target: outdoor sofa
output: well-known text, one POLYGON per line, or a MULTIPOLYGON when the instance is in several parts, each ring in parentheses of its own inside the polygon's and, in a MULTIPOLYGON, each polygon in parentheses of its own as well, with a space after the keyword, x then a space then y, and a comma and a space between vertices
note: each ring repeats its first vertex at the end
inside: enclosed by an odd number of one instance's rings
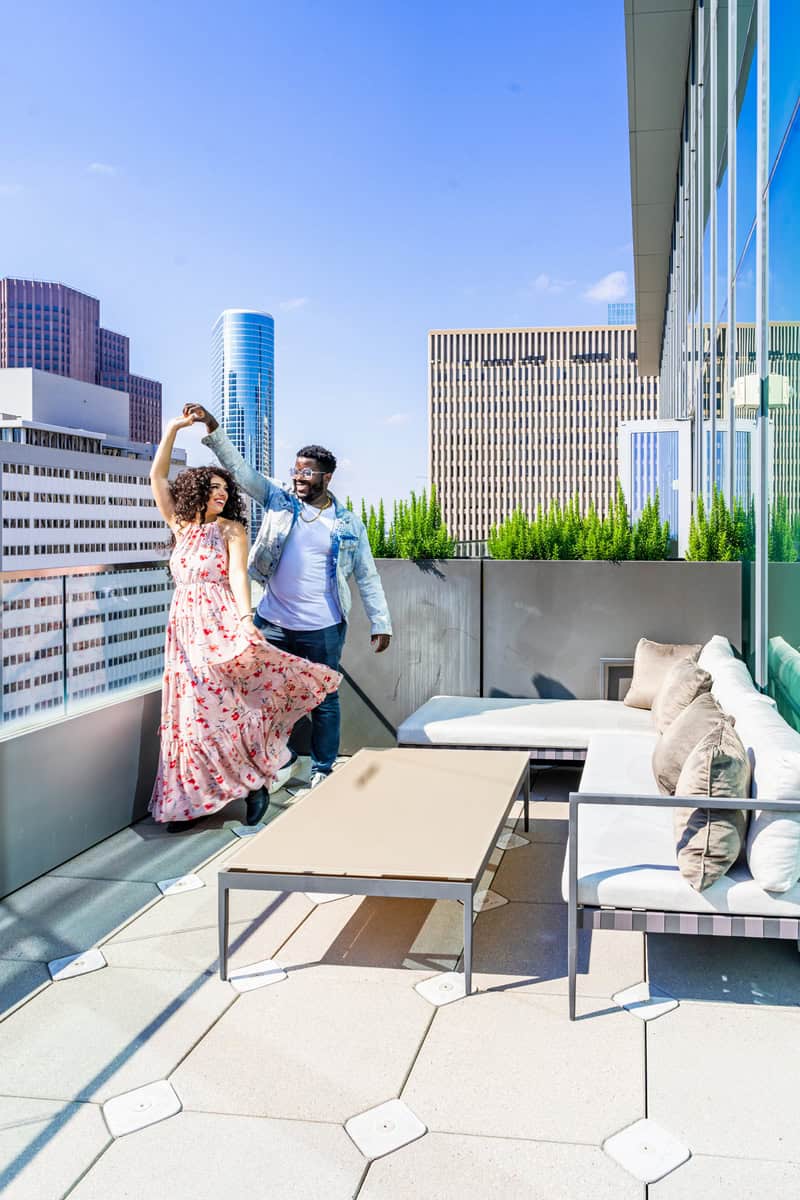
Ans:
POLYGON ((410 716, 398 729, 399 744, 412 745, 529 749, 532 763, 567 761, 584 765, 578 791, 570 795, 569 836, 561 888, 569 910, 568 964, 570 1018, 575 1016, 578 931, 580 927, 750 937, 800 938, 800 735, 781 718, 772 699, 757 691, 744 663, 736 658, 727 638, 716 636, 701 651, 697 665, 711 675, 711 695, 732 722, 749 758, 752 780, 747 795, 713 798, 713 808, 748 814, 742 856, 723 876, 700 891, 691 885, 678 868, 673 810, 698 811, 700 796, 663 795, 653 772, 653 754, 659 739, 650 710, 607 700, 562 700, 435 697, 410 716))

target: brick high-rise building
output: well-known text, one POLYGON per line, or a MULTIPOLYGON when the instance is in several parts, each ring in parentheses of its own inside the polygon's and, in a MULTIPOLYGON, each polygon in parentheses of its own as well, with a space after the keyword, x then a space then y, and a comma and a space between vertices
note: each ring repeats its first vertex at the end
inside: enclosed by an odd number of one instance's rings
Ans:
POLYGON ((99 301, 63 284, 10 278, 0 279, 0 368, 33 368, 126 392, 129 396, 129 434, 133 441, 159 442, 161 434, 161 383, 130 374, 129 339, 125 335, 100 327, 99 301))
POLYGON ((630 326, 599 327, 439 330, 429 332, 429 468, 448 528, 459 542, 485 541, 491 528, 520 507, 530 515, 557 498, 563 505, 575 495, 584 508, 592 501, 603 514, 615 490, 618 471, 617 428, 620 421, 657 417, 657 379, 637 374, 636 330, 630 326))

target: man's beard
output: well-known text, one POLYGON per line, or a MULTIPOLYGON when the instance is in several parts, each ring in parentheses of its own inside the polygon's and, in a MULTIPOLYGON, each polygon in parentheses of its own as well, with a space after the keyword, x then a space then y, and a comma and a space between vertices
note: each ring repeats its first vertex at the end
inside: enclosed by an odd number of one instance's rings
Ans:
POLYGON ((316 485, 310 484, 304 496, 299 497, 304 503, 312 503, 324 494, 324 484, 316 485))

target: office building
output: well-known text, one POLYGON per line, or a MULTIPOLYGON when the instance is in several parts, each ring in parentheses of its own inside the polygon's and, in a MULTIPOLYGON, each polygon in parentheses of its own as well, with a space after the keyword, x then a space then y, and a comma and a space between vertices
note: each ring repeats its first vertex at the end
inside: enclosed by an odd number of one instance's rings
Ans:
POLYGON ((626 24, 634 255, 640 371, 660 374, 661 417, 689 423, 692 449, 684 471, 695 504, 716 482, 729 502, 740 494, 755 512, 755 563, 744 599, 748 643, 744 648, 759 684, 771 688, 770 639, 777 637, 798 646, 800 498, 800 244, 796 234, 800 180, 800 5, 779 0, 693 0, 657 13, 643 0, 626 0, 626 24))
POLYGON ((130 374, 129 357, 129 339, 124 335, 101 327, 99 300, 59 283, 6 278, 0 280, 0 368, 34 369, 128 393, 128 434, 132 440, 158 443, 161 435, 161 383, 130 374))
POLYGON ((607 322, 609 326, 624 325, 635 325, 636 321, 635 303, 623 302, 608 303, 607 314, 607 322))
MULTIPOLYGON (((172 588, 165 564, 169 533, 155 506, 148 481, 153 449, 128 437, 128 397, 121 391, 33 369, 0 369, 0 634, 3 638, 0 665, 0 721, 31 720, 46 710, 65 712, 105 692, 159 678, 162 669, 164 632, 172 588)), ((171 475, 185 467, 185 451, 174 452, 171 475)))
POLYGON ((458 330, 437 330, 429 332, 429 474, 437 489, 447 527, 459 542, 483 542, 492 527, 519 507, 529 514, 557 499, 563 504, 575 496, 585 509, 592 501, 602 514, 615 491, 618 470, 617 423, 657 416, 657 379, 638 374, 636 332, 632 327, 599 327, 458 330))
MULTIPOLYGON (((212 329, 212 388, 211 411, 248 464, 261 473, 273 475, 275 470, 274 453, 274 319, 267 313, 241 309, 227 309, 220 314, 212 329)), ((251 501, 249 517, 251 530, 257 529, 262 517, 261 506, 251 501)))

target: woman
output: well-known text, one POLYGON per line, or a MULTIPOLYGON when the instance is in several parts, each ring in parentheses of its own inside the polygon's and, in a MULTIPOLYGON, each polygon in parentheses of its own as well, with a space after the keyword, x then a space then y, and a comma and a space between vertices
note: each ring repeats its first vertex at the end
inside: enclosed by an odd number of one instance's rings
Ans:
POLYGON ((290 755, 285 746, 294 723, 339 686, 340 674, 271 647, 253 627, 247 566, 248 549, 242 498, 226 470, 208 467, 186 469, 170 484, 168 474, 176 433, 195 422, 191 415, 170 421, 159 446, 149 475, 156 506, 174 534, 175 545, 169 564, 176 584, 167 627, 162 701, 161 754, 150 810, 157 822, 171 822, 170 828, 217 811, 232 801, 247 796, 247 825, 258 824, 267 809, 269 785, 290 755))

